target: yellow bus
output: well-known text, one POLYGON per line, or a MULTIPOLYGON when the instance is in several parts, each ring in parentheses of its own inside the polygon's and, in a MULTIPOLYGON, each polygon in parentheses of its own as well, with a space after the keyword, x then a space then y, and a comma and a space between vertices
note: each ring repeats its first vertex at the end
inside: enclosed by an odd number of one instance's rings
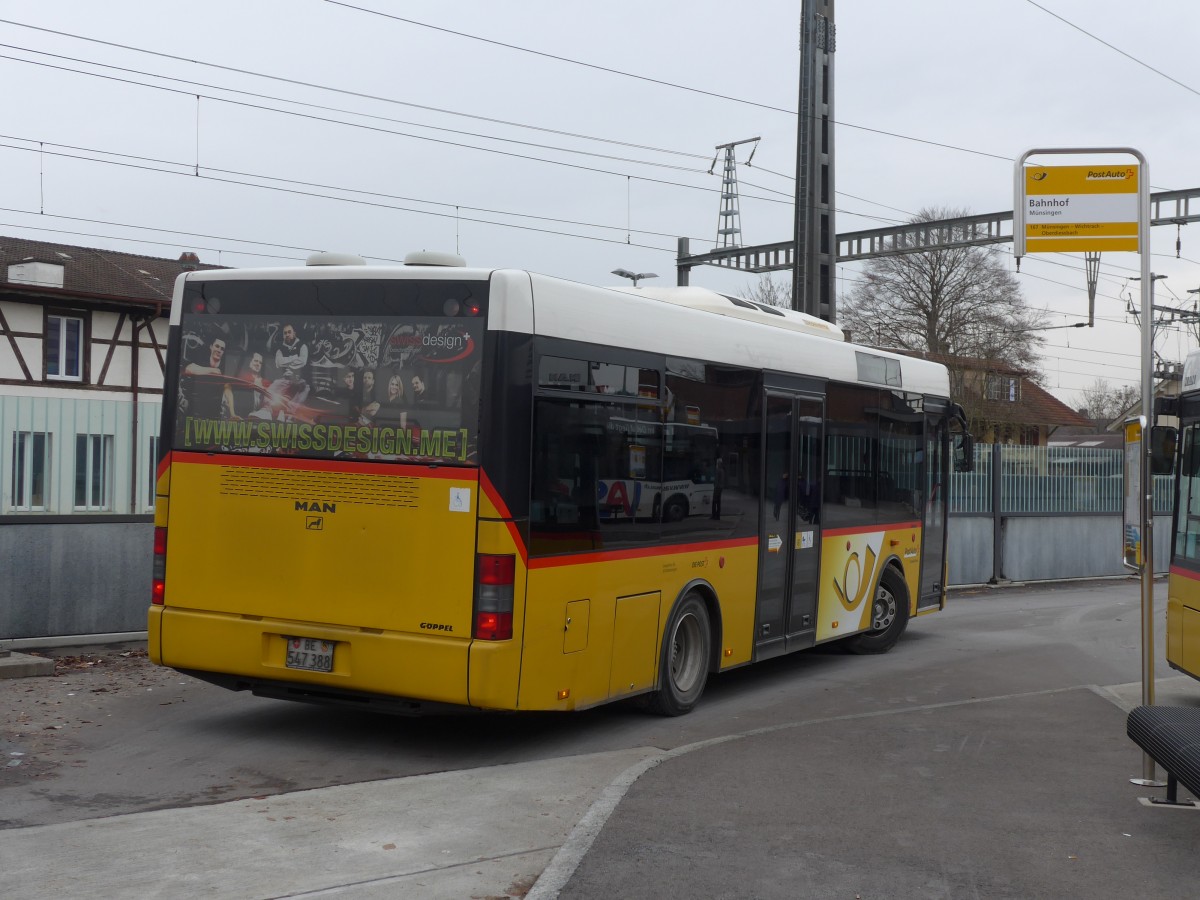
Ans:
POLYGON ((1173 507, 1172 552, 1168 583, 1166 657, 1170 667, 1200 679, 1200 351, 1192 351, 1185 360, 1182 393, 1178 403, 1180 451, 1177 455, 1176 497, 1173 507))
POLYGON ((942 365, 852 345, 828 322, 701 289, 595 288, 520 271, 467 268, 457 257, 415 255, 403 266, 379 267, 319 254, 303 268, 199 271, 180 276, 173 299, 157 488, 153 597, 148 615, 152 660, 226 687, 270 697, 414 712, 446 706, 494 710, 576 710, 638 695, 659 714, 680 715, 696 706, 709 675, 837 639, 860 654, 888 651, 913 617, 944 608, 946 584, 946 490, 952 454, 970 460, 971 443, 942 365))

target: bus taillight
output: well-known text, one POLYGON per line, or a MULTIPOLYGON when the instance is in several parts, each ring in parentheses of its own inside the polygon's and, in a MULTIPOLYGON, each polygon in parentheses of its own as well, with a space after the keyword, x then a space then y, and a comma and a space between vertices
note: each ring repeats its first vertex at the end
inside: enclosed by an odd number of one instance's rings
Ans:
POLYGON ((515 570, 515 556, 479 554, 478 559, 478 573, 474 635, 475 639, 496 641, 512 639, 513 634, 513 609, 515 570))
POLYGON ((154 532, 152 582, 152 605, 164 605, 165 593, 165 564, 167 540, 167 529, 163 527, 155 527, 154 532))

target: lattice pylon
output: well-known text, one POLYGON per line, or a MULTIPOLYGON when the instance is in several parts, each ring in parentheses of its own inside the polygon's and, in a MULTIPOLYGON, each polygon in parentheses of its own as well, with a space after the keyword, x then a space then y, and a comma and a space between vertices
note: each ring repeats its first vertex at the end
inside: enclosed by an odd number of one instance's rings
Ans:
POLYGON ((739 200, 734 146, 725 147, 721 197, 721 207, 719 215, 716 245, 717 249, 735 248, 741 246, 741 236, 739 200))

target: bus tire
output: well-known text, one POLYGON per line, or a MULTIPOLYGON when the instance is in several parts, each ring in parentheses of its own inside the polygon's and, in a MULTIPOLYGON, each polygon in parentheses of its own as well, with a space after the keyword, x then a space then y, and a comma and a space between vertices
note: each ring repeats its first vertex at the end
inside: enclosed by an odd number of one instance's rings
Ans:
POLYGON ((678 716, 690 712, 699 700, 704 690, 708 674, 711 645, 711 625, 707 608, 702 598, 693 591, 689 591, 677 604, 671 616, 663 638, 659 674, 659 688, 647 697, 647 707, 651 712, 665 716, 678 716))
POLYGON ((907 588, 903 579, 895 569, 889 566, 885 568, 876 587, 871 612, 871 624, 868 630, 846 640, 846 647, 850 652, 861 655, 886 653, 895 645, 907 627, 909 616, 909 601, 907 588))
POLYGON ((687 499, 682 496, 676 495, 669 499, 665 506, 664 517, 665 521, 674 523, 683 521, 689 515, 689 507, 687 499))

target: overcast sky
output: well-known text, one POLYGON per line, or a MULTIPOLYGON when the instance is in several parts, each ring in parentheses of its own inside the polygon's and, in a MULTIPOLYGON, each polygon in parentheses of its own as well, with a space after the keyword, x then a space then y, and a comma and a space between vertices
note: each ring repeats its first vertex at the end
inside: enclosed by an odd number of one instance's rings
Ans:
MULTIPOLYGON (((657 284, 673 284, 677 236, 691 237, 693 253, 710 249, 717 229, 719 173, 708 175, 716 144, 761 136, 750 168, 740 168, 744 244, 790 240, 798 84, 800 0, 569 3, 549 0, 352 0, 209 0, 205 4, 124 0, 0 0, 0 78, 7 87, 0 125, 0 234, 171 257, 194 249, 203 261, 238 266, 294 264, 315 249, 345 251, 392 262, 417 249, 459 251, 471 265, 523 268, 592 284, 612 284, 614 267, 659 273, 657 284)), ((835 70, 837 232, 891 225, 928 206, 985 213, 1012 209, 1013 160, 1032 147, 1134 146, 1148 158, 1153 191, 1200 187, 1200 74, 1194 61, 1200 6, 1195 0, 913 0, 842 0, 837 4, 835 70)), ((1095 329, 1049 330, 1044 367, 1050 391, 1069 403, 1100 376, 1114 385, 1138 383, 1138 330, 1123 297, 1140 306, 1136 254, 1108 254, 1103 258, 1095 329)), ((1082 257, 1038 254, 1021 263, 1027 299, 1058 326, 1087 319, 1082 257)), ((1194 306, 1200 281, 1199 224, 1182 228, 1182 259, 1176 259, 1176 228, 1156 227, 1152 238, 1159 304, 1194 306)), ((693 271, 692 283, 736 292, 757 278, 707 267, 693 271)), ((1196 341, 1178 328, 1164 331, 1155 347, 1168 360, 1181 360, 1196 341)), ((852 290, 859 267, 839 266, 839 292, 852 290)))

